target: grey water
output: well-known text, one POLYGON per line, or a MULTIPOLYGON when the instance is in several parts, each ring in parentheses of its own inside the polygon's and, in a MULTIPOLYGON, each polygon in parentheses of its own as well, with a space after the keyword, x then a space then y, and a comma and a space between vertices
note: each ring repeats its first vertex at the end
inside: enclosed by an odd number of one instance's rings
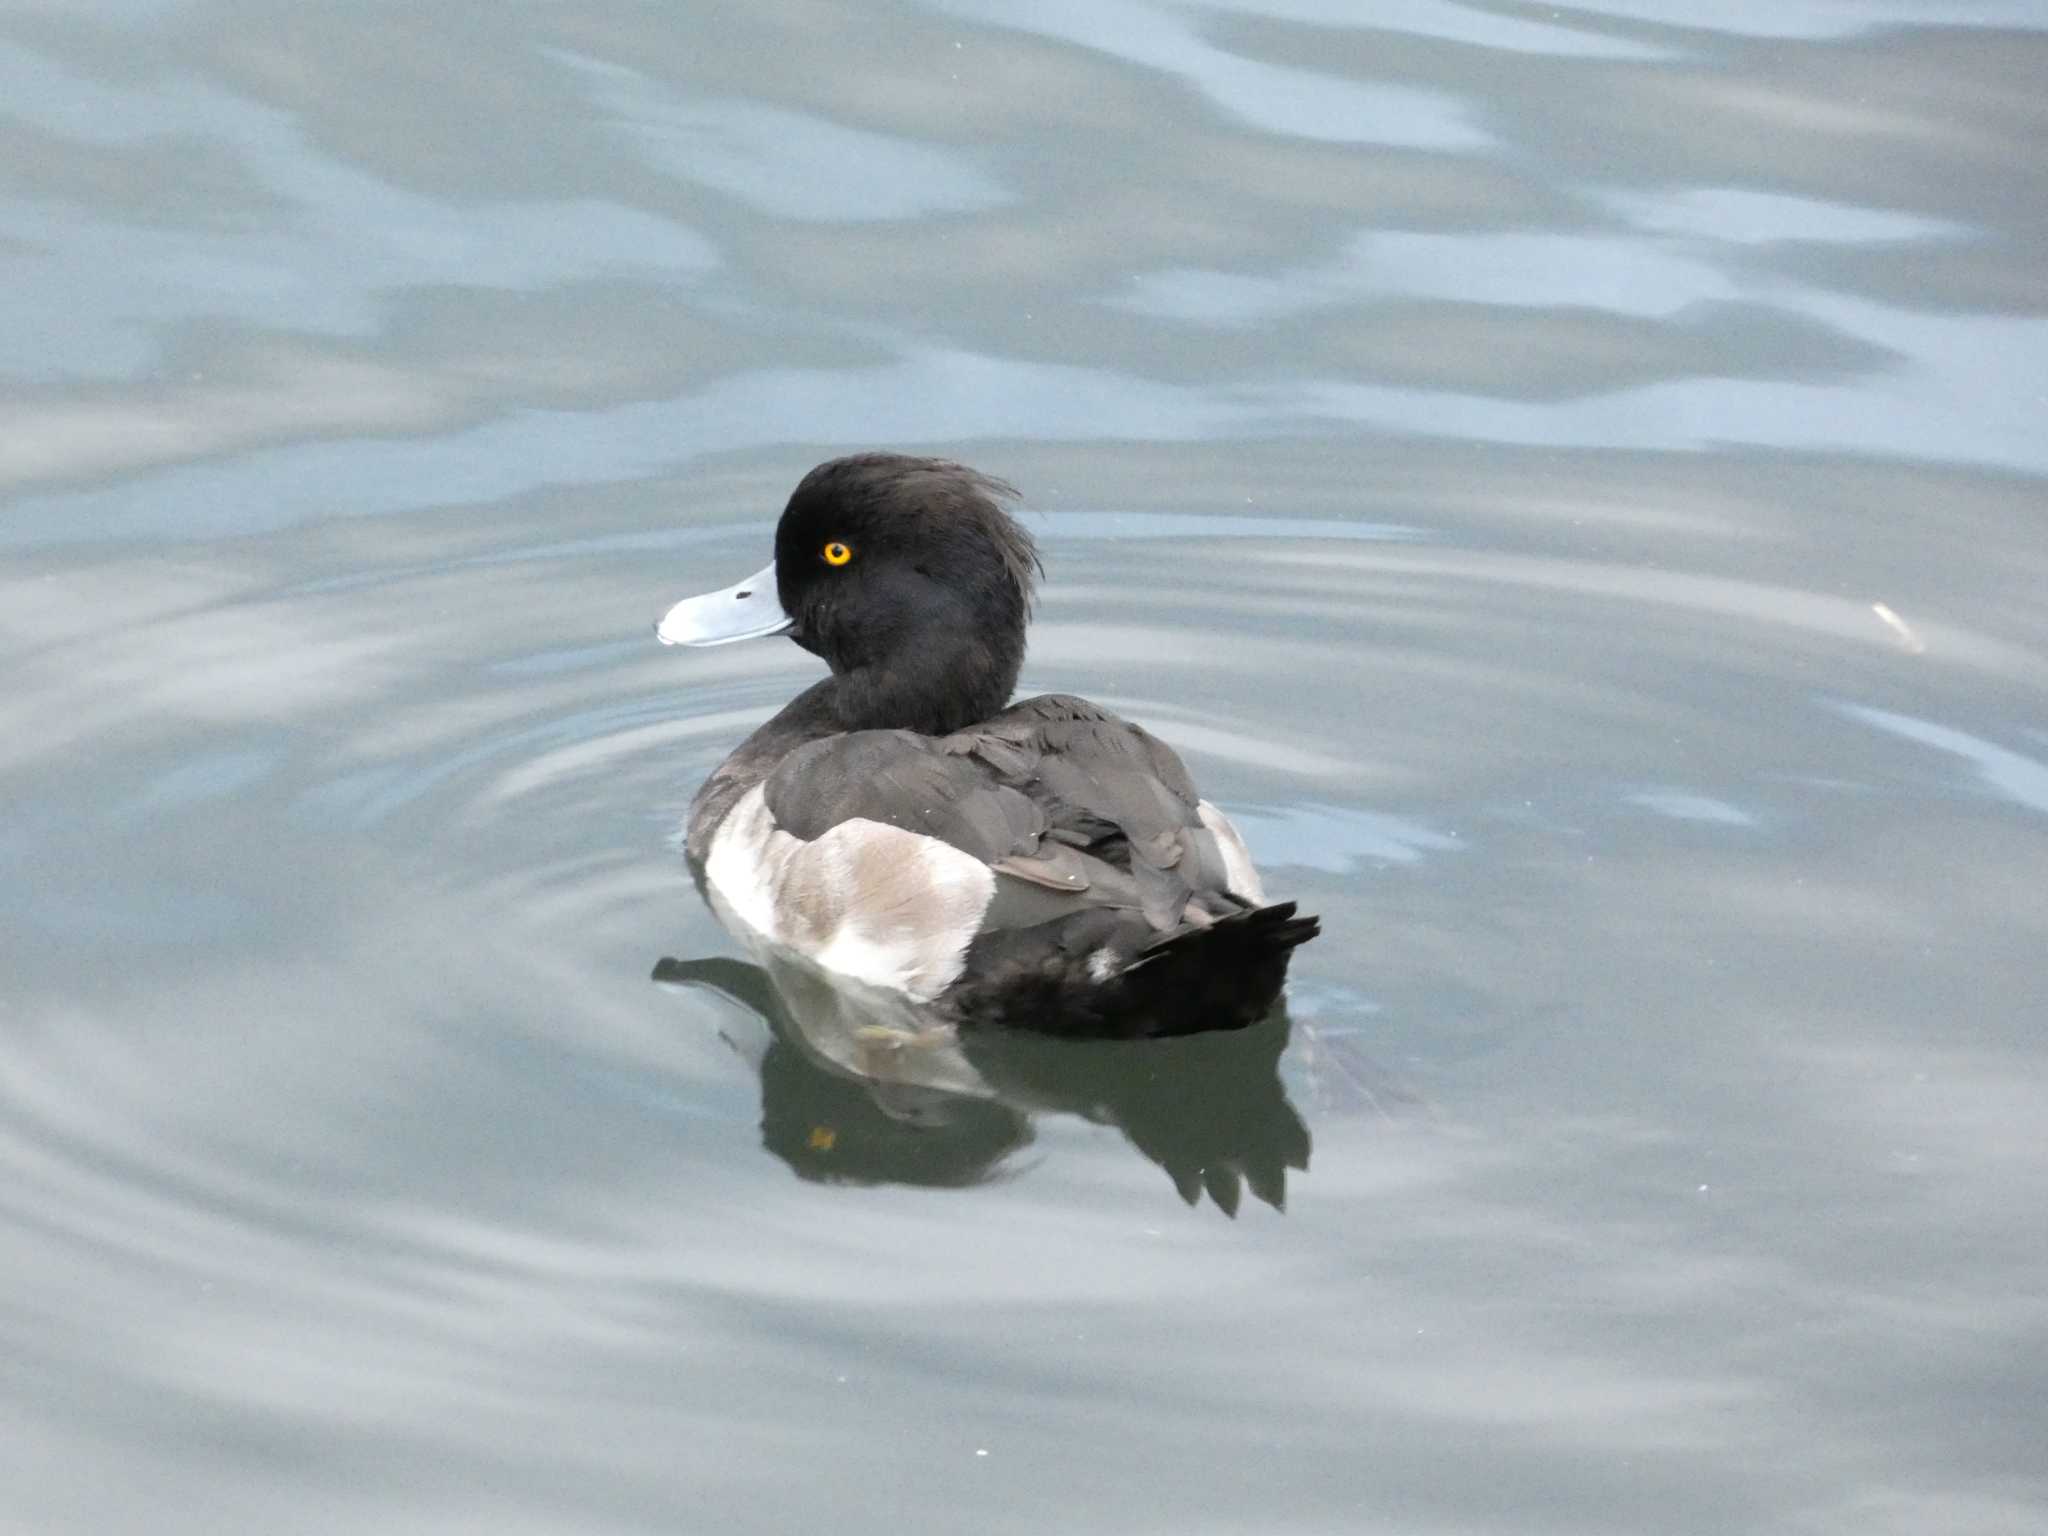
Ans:
POLYGON ((365 0, 13 0, 0 32, 0 1529, 35 1532, 2028 1532, 2048 1527, 2048 14, 2038 0, 1374 0, 1103 0, 384 6, 365 0), (675 844, 682 807, 723 751, 817 671, 788 644, 665 652, 649 629, 667 603, 755 570, 787 489, 816 460, 864 446, 948 454, 1015 482, 1049 567, 1024 685, 1094 696, 1168 738, 1325 935, 1297 955, 1288 1017, 1247 1034, 1149 1048, 983 1043, 976 1082, 894 1082, 806 1035, 697 898, 675 844))

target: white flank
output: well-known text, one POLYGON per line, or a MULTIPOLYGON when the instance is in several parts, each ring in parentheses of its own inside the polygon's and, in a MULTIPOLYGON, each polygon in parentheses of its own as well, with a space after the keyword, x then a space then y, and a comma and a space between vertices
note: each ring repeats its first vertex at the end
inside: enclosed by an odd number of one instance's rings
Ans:
POLYGON ((978 859, 936 839, 868 820, 848 820, 808 843, 777 827, 765 803, 765 790, 758 786, 739 801, 715 833, 706 863, 705 877, 739 920, 771 940, 833 971, 928 1002, 960 975, 966 949, 994 892, 995 874, 978 859))
POLYGON ((1226 876, 1226 889, 1232 894, 1256 906, 1265 902, 1262 884, 1241 835, 1224 814, 1209 802, 1201 800, 1196 808, 1203 825, 1217 838, 1226 876))

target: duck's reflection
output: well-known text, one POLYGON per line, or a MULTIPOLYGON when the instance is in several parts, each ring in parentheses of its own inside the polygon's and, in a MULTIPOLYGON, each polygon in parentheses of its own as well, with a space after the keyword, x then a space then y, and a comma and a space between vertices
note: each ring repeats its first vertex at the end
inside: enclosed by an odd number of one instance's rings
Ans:
POLYGON ((1033 1138, 1033 1117, 1061 1111, 1114 1127, 1163 1171, 1191 1205, 1206 1192, 1220 1210, 1234 1215, 1246 1191, 1278 1210, 1284 1204, 1287 1171, 1308 1168, 1310 1132, 1287 1098, 1277 1068, 1291 1028, 1283 1009, 1250 1028, 1160 1041, 1073 1042, 999 1030, 957 1032, 899 998, 832 980, 801 961, 762 947, 758 964, 727 958, 659 961, 652 974, 658 983, 718 993, 745 1012, 725 1036, 759 1071, 764 1144, 802 1177, 824 1181, 960 1187, 1002 1176, 1033 1138))

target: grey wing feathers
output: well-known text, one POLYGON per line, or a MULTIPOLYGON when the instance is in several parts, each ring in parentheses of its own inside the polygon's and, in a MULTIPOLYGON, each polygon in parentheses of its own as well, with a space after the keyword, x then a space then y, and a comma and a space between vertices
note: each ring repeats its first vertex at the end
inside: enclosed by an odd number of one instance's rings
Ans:
POLYGON ((765 793, 769 810, 779 828, 809 842, 844 821, 863 818, 937 838, 993 864, 1008 854, 1034 849, 1046 826, 1044 815, 1030 798, 969 764, 934 751, 931 740, 906 731, 862 731, 821 739, 792 752, 767 779, 765 793))
POLYGON ((767 806, 778 827, 808 841, 848 819, 864 818, 937 838, 980 859, 1003 876, 982 927, 1019 927, 1092 907, 1141 912, 1148 927, 1163 932, 1229 915, 1248 905, 1229 892, 1223 852, 1199 814, 1196 788, 1175 753, 1141 729, 1081 699, 1049 694, 1019 702, 980 726, 937 740, 902 731, 861 731, 813 742, 784 759, 766 783, 767 806))

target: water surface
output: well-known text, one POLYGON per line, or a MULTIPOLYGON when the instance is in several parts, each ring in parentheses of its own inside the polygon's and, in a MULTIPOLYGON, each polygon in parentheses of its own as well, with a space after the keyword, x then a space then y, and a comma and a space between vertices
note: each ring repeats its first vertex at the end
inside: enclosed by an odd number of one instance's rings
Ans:
POLYGON ((2034 4, 1170 3, 506 7, 42 2, 0 16, 0 1263, 0 1523, 35 1531, 2030 1531, 2047 1522, 2048 704, 2044 17, 2034 4), (975 1091, 859 1081, 789 1032, 687 881, 674 836, 696 782, 817 666, 789 645, 663 652, 647 628, 669 601, 756 569, 788 487, 820 457, 871 445, 949 453, 1019 484, 1050 568, 1024 686, 1088 693, 1166 735, 1326 934, 1297 957, 1289 1022, 1157 1050, 989 1048, 975 1091))

